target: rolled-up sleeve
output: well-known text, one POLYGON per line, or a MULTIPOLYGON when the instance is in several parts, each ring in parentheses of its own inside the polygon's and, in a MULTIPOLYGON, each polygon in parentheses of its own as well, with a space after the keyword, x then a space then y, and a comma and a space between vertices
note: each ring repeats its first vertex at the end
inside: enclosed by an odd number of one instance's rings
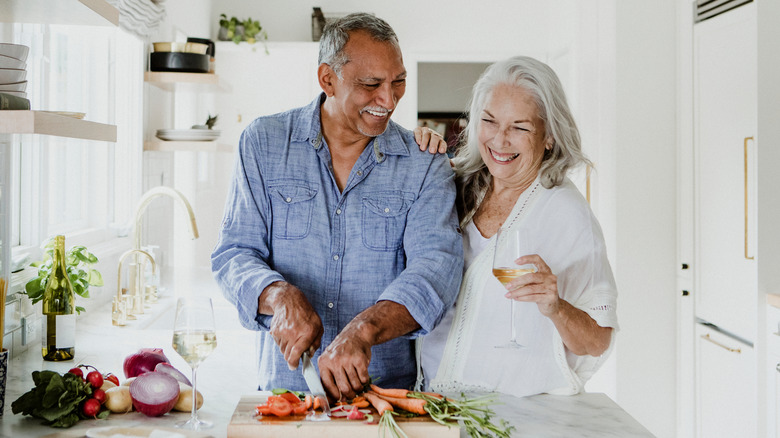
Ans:
POLYGON ((439 323, 446 309, 452 306, 457 296, 462 277, 463 259, 462 237, 454 204, 456 193, 453 173, 446 155, 440 155, 432 160, 418 197, 409 210, 403 241, 406 259, 406 269, 383 291, 378 300, 388 300, 404 305, 421 328, 406 336, 412 338, 427 334, 439 323))
POLYGON ((226 299, 236 307, 241 324, 250 330, 267 330, 270 316, 258 315, 258 299, 263 290, 273 282, 285 280, 280 274, 269 267, 269 231, 267 197, 257 154, 259 150, 258 145, 261 136, 257 131, 246 130, 241 137, 234 175, 229 191, 217 244, 211 256, 212 271, 226 299))

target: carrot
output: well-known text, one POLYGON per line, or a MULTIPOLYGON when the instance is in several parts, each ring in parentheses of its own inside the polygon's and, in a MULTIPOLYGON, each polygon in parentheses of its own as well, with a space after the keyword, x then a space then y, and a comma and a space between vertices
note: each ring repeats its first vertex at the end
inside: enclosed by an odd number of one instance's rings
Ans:
POLYGON ((321 404, 320 399, 308 394, 305 397, 304 401, 306 409, 307 410, 312 409, 314 410, 319 409, 321 404))
POLYGON ((440 400, 444 399, 444 396, 441 394, 436 393, 432 392, 419 392, 419 394, 423 394, 437 399, 440 400))
MULTIPOLYGON (((427 413, 424 408, 426 401, 422 399, 393 397, 378 394, 376 395, 388 402, 393 406, 415 414, 426 415, 427 413)), ((369 392, 365 394, 372 394, 369 392)))
POLYGON ((377 395, 372 393, 364 393, 363 396, 376 408, 379 415, 382 416, 384 412, 388 411, 392 412, 394 410, 391 404, 377 395))
POLYGON ((369 402, 367 400, 363 399, 364 400, 357 401, 353 401, 351 404, 351 406, 359 408, 366 408, 369 406, 369 402))
POLYGON ((376 384, 371 384, 369 388, 379 395, 400 398, 406 398, 409 391, 405 389, 395 389, 381 388, 375 385, 376 384))

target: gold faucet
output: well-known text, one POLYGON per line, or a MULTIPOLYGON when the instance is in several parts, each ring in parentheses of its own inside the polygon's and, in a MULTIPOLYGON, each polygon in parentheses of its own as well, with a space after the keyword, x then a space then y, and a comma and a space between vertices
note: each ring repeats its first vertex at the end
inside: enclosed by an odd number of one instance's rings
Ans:
POLYGON ((133 236, 133 249, 140 250, 141 244, 141 234, 139 229, 142 215, 146 208, 153 199, 160 196, 168 196, 178 201, 183 206, 189 217, 191 234, 193 239, 197 239, 199 235, 195 218, 194 213, 187 199, 178 191, 172 188, 164 186, 159 186, 149 190, 143 194, 136 207, 135 212, 135 217, 132 230, 133 236))
POLYGON ((197 239, 199 235, 193 210, 189 203, 182 193, 172 188, 164 186, 159 186, 149 190, 143 194, 136 207, 132 230, 133 238, 133 246, 132 250, 137 252, 134 256, 134 262, 129 267, 130 282, 134 284, 135 288, 128 291, 133 294, 133 304, 132 309, 127 309, 130 314, 144 314, 145 288, 142 286, 143 282, 143 270, 139 269, 138 253, 145 253, 150 259, 154 259, 149 254, 141 250, 141 222, 143 214, 150 203, 156 198, 162 196, 167 196, 172 198, 177 201, 184 209, 188 215, 191 234, 193 239, 197 239))
POLYGON ((120 256, 118 264, 117 287, 117 293, 112 302, 112 325, 125 326, 127 319, 135 319, 134 314, 139 312, 136 311, 139 305, 139 297, 141 298, 140 305, 141 313, 143 313, 143 294, 138 294, 138 290, 144 291, 143 285, 137 281, 142 281, 142 278, 135 274, 138 272, 137 265, 131 262, 131 266, 136 266, 136 269, 131 270, 128 282, 128 297, 123 296, 121 285, 122 264, 127 256, 134 254, 139 254, 147 257, 151 264, 153 275, 156 271, 156 264, 153 257, 146 251, 136 249, 132 249, 127 251, 120 256), (128 310, 128 304, 125 298, 130 298, 133 303, 128 310))

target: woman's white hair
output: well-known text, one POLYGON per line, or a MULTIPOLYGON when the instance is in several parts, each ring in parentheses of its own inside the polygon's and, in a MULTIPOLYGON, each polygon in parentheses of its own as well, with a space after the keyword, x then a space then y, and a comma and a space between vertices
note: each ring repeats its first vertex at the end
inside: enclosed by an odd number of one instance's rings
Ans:
POLYGON ((492 184, 492 176, 481 157, 478 138, 481 113, 496 86, 502 84, 523 88, 533 96, 538 108, 538 113, 544 124, 547 142, 551 140, 552 148, 545 151, 539 174, 542 186, 551 188, 562 183, 569 170, 581 164, 590 165, 590 161, 582 154, 580 137, 576 124, 569 108, 563 88, 558 77, 548 65, 533 58, 525 56, 517 56, 492 64, 480 77, 473 88, 470 106, 468 125, 463 132, 458 150, 453 160, 454 167, 458 178, 458 206, 462 227, 470 221, 490 188, 492 184))

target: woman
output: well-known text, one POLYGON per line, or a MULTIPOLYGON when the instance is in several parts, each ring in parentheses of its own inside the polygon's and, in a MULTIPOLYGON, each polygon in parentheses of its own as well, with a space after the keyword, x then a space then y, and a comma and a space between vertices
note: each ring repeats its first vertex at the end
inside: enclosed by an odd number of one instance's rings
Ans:
POLYGON ((581 152, 579 135, 557 76, 548 66, 530 57, 516 57, 491 65, 474 85, 469 120, 462 143, 453 161, 458 183, 458 206, 464 237, 465 273, 457 303, 421 344, 421 362, 425 388, 441 392, 476 391, 498 391, 517 396, 545 393, 577 394, 610 353, 617 324, 615 307, 617 294, 601 229, 584 198, 566 175, 575 166, 589 163, 581 152), (533 252, 518 259, 516 264, 534 264, 538 272, 524 275, 503 286, 492 274, 492 261, 498 228, 508 229, 523 228, 529 231, 533 252), (515 321, 520 349, 497 348, 510 338, 510 300, 516 300, 515 321))

